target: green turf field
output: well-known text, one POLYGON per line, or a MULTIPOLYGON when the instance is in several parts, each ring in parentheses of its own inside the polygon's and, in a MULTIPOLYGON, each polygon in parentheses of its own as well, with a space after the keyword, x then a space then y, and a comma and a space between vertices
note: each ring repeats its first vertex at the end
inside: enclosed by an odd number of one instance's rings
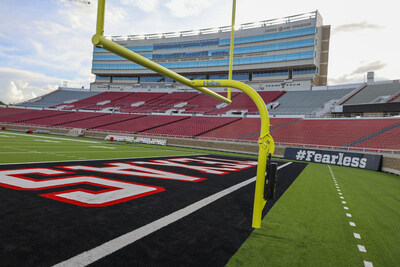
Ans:
MULTIPOLYGON (((231 259, 227 266, 364 266, 364 261, 369 262, 376 266, 398 266, 400 261, 400 176, 366 170, 310 163, 263 220, 261 229, 256 229, 235 255, 231 259)), ((100 140, 40 134, 31 135, 19 132, 0 131, 0 163, 11 163, 124 158, 188 155, 212 153, 217 154, 231 154, 214 151, 141 144, 130 144, 100 140)))

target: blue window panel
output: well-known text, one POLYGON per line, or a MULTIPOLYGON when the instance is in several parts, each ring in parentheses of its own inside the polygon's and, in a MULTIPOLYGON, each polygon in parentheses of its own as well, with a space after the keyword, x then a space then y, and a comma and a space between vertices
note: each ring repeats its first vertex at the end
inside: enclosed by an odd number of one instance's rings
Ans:
MULTIPOLYGON (((309 59, 314 57, 314 51, 305 51, 307 52, 285 54, 270 56, 255 57, 245 58, 238 58, 234 59, 233 63, 234 65, 249 64, 253 64, 268 63, 285 61, 294 60, 305 59, 309 59)), ((229 59, 223 59, 225 60, 198 61, 176 62, 162 63, 161 65, 167 68, 192 68, 201 67, 224 66, 229 66, 229 59)), ((146 69, 139 65, 135 64, 93 64, 92 67, 94 69, 146 69)))
MULTIPOLYGON (((252 42, 266 41, 280 39, 294 37, 300 36, 304 35, 315 34, 316 29, 315 27, 311 27, 309 28, 308 28, 296 30, 284 32, 273 33, 269 34, 261 35, 246 37, 235 38, 234 41, 235 44, 251 43, 252 42)), ((219 45, 229 45, 230 43, 230 39, 222 39, 224 40, 220 40, 219 45)))
POLYGON ((120 77, 122 76, 115 76, 114 75, 113 80, 136 80, 139 78, 136 76, 128 77, 124 76, 120 77))
POLYGON ((216 46, 219 44, 219 39, 210 39, 208 40, 189 41, 185 42, 167 43, 161 43, 157 44, 157 43, 153 45, 153 50, 168 49, 181 49, 197 47, 216 46))

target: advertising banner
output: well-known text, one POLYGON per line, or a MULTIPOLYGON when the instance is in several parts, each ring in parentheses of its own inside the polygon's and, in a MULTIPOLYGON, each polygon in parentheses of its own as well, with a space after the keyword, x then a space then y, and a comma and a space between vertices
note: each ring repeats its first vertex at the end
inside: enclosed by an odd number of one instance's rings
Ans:
POLYGON ((351 167, 365 169, 381 171, 382 156, 369 154, 348 152, 330 151, 320 150, 314 149, 292 148, 286 148, 285 154, 284 158, 287 159, 311 162, 351 167))

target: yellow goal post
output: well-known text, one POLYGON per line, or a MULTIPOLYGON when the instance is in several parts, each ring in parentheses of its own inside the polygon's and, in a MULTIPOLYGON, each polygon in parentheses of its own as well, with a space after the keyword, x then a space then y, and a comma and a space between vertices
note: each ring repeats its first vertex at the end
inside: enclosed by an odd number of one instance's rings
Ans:
POLYGON ((232 80, 190 80, 183 76, 148 59, 108 39, 103 36, 104 26, 105 0, 98 0, 97 23, 96 32, 92 38, 92 42, 94 46, 101 48, 120 56, 130 61, 145 67, 194 89, 218 99, 228 104, 232 104, 231 100, 205 87, 224 87, 235 88, 243 92, 253 100, 259 110, 261 122, 260 136, 258 140, 259 147, 257 173, 254 199, 252 228, 261 228, 262 211, 267 201, 263 198, 264 192, 267 154, 273 154, 275 147, 273 139, 270 134, 269 130, 270 126, 269 120, 268 111, 264 102, 260 95, 252 88, 244 83, 232 80))

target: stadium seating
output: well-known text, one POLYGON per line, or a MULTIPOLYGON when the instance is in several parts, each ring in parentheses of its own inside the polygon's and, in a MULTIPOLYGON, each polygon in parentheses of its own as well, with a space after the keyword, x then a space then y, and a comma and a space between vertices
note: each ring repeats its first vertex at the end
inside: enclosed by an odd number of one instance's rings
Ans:
MULTIPOLYGON (((196 96, 192 98, 187 101, 187 105, 183 106, 182 109, 186 109, 184 113, 198 113, 203 114, 209 111, 216 109, 216 106, 222 103, 221 101, 215 98, 205 94, 197 94, 196 96)), ((232 92, 231 97, 233 98, 235 97, 240 93, 236 92, 232 92)), ((227 92, 223 92, 219 94, 225 97, 227 96, 227 92)))
MULTIPOLYGON (((222 127, 201 135, 197 138, 208 139, 215 139, 236 140, 247 139, 245 138, 253 137, 258 138, 260 132, 261 122, 259 118, 246 118, 239 120, 229 124, 222 127)), ((298 120, 297 118, 270 118, 270 128, 273 129, 284 124, 298 120)))
POLYGON ((197 136, 235 121, 240 120, 240 118, 234 117, 211 117, 202 116, 198 117, 189 117, 186 119, 177 121, 173 123, 166 124, 166 125, 145 131, 144 133, 164 136, 165 135, 171 136, 188 137, 193 137, 197 136))
MULTIPOLYGON (((271 133, 276 143, 285 144, 291 144, 317 146, 338 147, 344 146, 371 134, 379 131, 398 122, 398 119, 303 119, 287 125, 271 130, 271 133)), ((247 140, 257 141, 257 137, 251 137, 247 140)))
MULTIPOLYGON (((232 104, 225 107, 208 112, 206 114, 211 115, 224 114, 230 111, 236 110, 237 111, 246 111, 246 113, 249 113, 254 114, 258 113, 258 109, 256 105, 252 99, 244 93, 240 93, 232 97, 232 104)), ((286 92, 282 91, 267 91, 265 92, 258 92, 259 94, 263 99, 266 104, 274 101, 284 94, 286 92)))
MULTIPOLYGON (((354 148, 358 149, 377 150, 375 149, 388 150, 400 150, 400 128, 398 125, 398 127, 383 133, 372 138, 359 144, 354 146, 354 148)), ((400 120, 397 121, 400 122, 400 120)))
POLYGON ((182 120, 190 118, 187 116, 176 116, 156 115, 146 116, 140 115, 136 115, 137 117, 131 120, 124 121, 102 126, 96 127, 95 126, 94 130, 101 131, 128 133, 136 133, 140 132, 167 124, 182 120))
POLYGON ((55 91, 41 97, 39 99, 35 98, 32 102, 30 101, 19 104, 17 106, 35 107, 46 108, 63 104, 64 103, 68 103, 76 101, 100 94, 100 92, 94 92, 79 90, 59 89, 55 91))
POLYGON ((383 102, 387 102, 381 97, 387 96, 389 101, 391 96, 398 94, 400 90, 400 83, 384 83, 380 84, 374 84, 368 85, 359 92, 353 96, 344 103, 345 105, 362 104, 369 103, 378 102, 381 98, 383 102))
POLYGON ((280 104, 274 109, 272 109, 268 112, 272 115, 299 115, 312 114, 317 109, 322 107, 327 102, 335 99, 339 100, 344 96, 352 91, 352 89, 334 89, 336 90, 306 91, 288 91, 281 97, 276 101, 280 104))
POLYGON ((143 116, 145 115, 125 114, 106 114, 104 115, 103 115, 92 117, 87 118, 82 120, 67 122, 58 125, 58 127, 67 128, 76 128, 87 129, 98 128, 102 126, 105 126, 121 122, 127 122, 133 119, 138 118, 143 116))
POLYGON ((49 117, 57 116, 65 114, 65 111, 49 110, 31 110, 31 111, 20 113, 2 116, 0 116, 0 122, 7 123, 19 123, 29 125, 32 120, 49 117))
POLYGON ((106 113, 83 112, 79 112, 63 111, 63 113, 57 116, 50 116, 48 117, 31 120, 28 122, 30 125, 51 126, 58 126, 67 123, 75 122, 90 118, 99 117, 107 115, 106 113))
MULTIPOLYGON (((68 104, 70 106, 66 108, 64 108, 69 110, 74 109, 83 109, 100 110, 106 106, 106 104, 110 103, 110 102, 127 96, 134 93, 130 92, 104 92, 99 94, 68 104)), ((65 105, 63 104, 61 105, 53 106, 55 107, 59 107, 65 105)))
POLYGON ((7 107, 9 108, 0 108, 0 116, 5 116, 14 114, 23 113, 31 111, 33 111, 33 109, 17 108, 13 108, 7 107))

